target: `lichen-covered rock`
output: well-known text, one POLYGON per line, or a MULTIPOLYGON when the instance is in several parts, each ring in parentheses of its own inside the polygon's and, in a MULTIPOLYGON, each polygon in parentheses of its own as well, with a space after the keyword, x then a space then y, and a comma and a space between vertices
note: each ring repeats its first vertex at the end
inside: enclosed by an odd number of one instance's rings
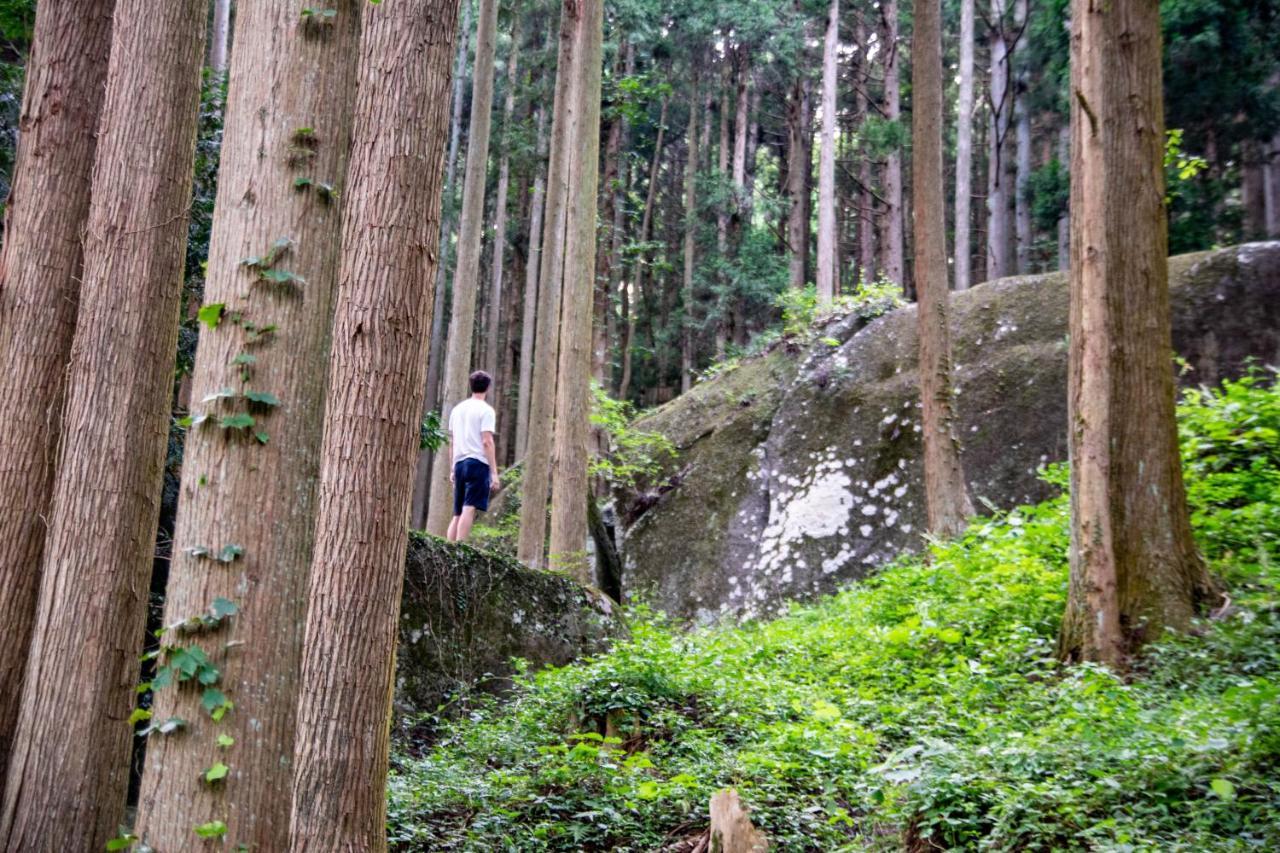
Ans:
POLYGON ((613 602, 601 592, 582 586, 563 574, 528 569, 510 557, 417 534, 410 539, 402 604, 397 665, 397 704, 402 712, 432 712, 446 699, 475 690, 498 694, 511 687, 512 658, 524 659, 533 668, 565 664, 580 656, 603 651, 611 638, 626 630, 613 602))
MULTIPOLYGON (((906 307, 867 325, 835 320, 807 348, 792 352, 782 348, 704 383, 640 421, 638 428, 666 433, 681 451, 671 470, 675 486, 623 520, 624 593, 645 599, 679 618, 706 622, 725 614, 745 616, 772 613, 782 602, 826 593, 920 544, 924 515, 914 307, 906 307)), ((976 506, 1008 507, 1048 496, 1036 473, 1041 464, 1066 458, 1067 284, 1062 273, 998 280, 952 296, 952 322, 959 425, 964 465, 976 506)), ((1190 366, 1184 383, 1213 383, 1240 373, 1247 358, 1280 364, 1280 242, 1254 244, 1170 259, 1175 349, 1190 366)))

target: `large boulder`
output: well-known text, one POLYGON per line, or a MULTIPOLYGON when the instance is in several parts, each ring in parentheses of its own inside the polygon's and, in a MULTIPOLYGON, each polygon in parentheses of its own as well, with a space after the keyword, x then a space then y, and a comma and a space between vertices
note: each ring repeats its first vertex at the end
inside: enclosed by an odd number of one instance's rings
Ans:
POLYGON ((435 537, 415 535, 410 539, 402 603, 397 664, 397 703, 402 712, 433 712, 445 701, 476 690, 500 694, 511 687, 517 657, 533 668, 563 665, 582 655, 604 651, 610 639, 625 630, 615 604, 601 592, 582 586, 564 574, 528 569, 509 556, 450 543, 435 537))
MULTIPOLYGON (((894 311, 865 326, 854 318, 835 318, 804 347, 782 346, 700 385, 638 422, 637 428, 666 433, 680 450, 665 488, 622 497, 624 592, 685 620, 708 622, 720 617, 766 615, 788 600, 810 598, 862 577, 900 552, 920 547, 924 516, 914 307, 894 311)), ((1063 273, 998 280, 953 296, 951 311, 960 439, 971 494, 977 507, 1008 507, 1048 496, 1036 469, 1066 457, 1067 284, 1063 273)), ((1259 243, 1170 259, 1174 348, 1189 365, 1183 383, 1213 383, 1240 373, 1249 358, 1280 364, 1280 242, 1259 243)))

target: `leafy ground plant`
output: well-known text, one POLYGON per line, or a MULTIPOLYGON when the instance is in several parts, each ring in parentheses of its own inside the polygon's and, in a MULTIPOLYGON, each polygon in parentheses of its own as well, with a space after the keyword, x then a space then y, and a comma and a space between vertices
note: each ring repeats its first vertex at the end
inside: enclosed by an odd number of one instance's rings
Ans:
POLYGON ((1063 497, 974 522, 962 538, 933 548, 931 563, 905 557, 871 580, 770 622, 681 633, 654 615, 634 615, 632 638, 602 657, 530 677, 515 698, 494 703, 447 727, 439 744, 421 759, 399 759, 391 781, 390 840, 399 850, 659 850, 704 828, 707 800, 720 786, 735 785, 777 850, 835 851, 911 849, 1231 851, 1280 848, 1280 494, 1280 390, 1261 373, 1215 390, 1188 393, 1180 408, 1184 459, 1200 544, 1230 591, 1230 603, 1184 636, 1167 635, 1125 679, 1090 665, 1063 669, 1052 656, 1066 591, 1067 505, 1063 497))

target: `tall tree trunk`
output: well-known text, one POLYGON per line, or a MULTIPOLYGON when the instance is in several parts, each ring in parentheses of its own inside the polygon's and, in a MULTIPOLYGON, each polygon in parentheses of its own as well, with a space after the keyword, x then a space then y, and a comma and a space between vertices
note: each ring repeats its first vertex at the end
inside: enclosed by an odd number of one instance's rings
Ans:
POLYGON ((1266 234, 1266 195, 1265 156, 1262 144, 1254 140, 1247 140, 1241 143, 1241 194, 1243 211, 1242 236, 1245 241, 1263 239, 1266 234))
MULTIPOLYGON (((1057 247, 1058 269, 1064 271, 1069 268, 1070 250, 1070 211, 1068 206, 1061 212, 1057 224, 1057 247)), ((1059 131, 1058 150, 1059 161, 1064 167, 1070 162, 1071 152, 1071 130, 1069 122, 1065 122, 1059 131)))
POLYGON ((438 240, 450 68, 458 5, 450 0, 400 0, 394 3, 364 4, 352 151, 343 234, 316 519, 316 534, 302 662, 293 784, 290 851, 385 851, 385 787, 389 757, 389 721, 412 475, 424 389, 432 291, 421 284, 432 279, 438 240))
POLYGON ((1264 172, 1264 199, 1266 234, 1269 239, 1280 239, 1280 133, 1277 133, 1269 143, 1264 172))
POLYGON ((1016 76, 1011 72, 1011 88, 1015 121, 1015 173, 1014 190, 1016 270, 1020 275, 1030 272, 1034 236, 1032 224, 1031 201, 1029 187, 1032 169, 1032 138, 1031 119, 1025 73, 1022 68, 1029 41, 1025 36, 1028 13, 1028 0, 1015 0, 1015 19, 1020 35, 1015 45, 1014 53, 1016 76))
MULTIPOLYGON (((730 177, 731 149, 730 121, 732 108, 728 88, 728 65, 726 61, 722 76, 722 90, 720 103, 718 153, 718 176, 721 183, 730 177)), ((717 296, 717 316, 715 332, 715 357, 722 360, 726 351, 728 321, 726 316, 729 306, 729 282, 723 271, 719 275, 719 292, 717 296)), ((728 260, 730 209, 722 203, 717 215, 717 253, 722 264, 728 260)))
POLYGON ((808 174, 811 169, 809 145, 806 136, 810 109, 808 79, 798 71, 787 104, 787 187, 788 207, 786 232, 789 252, 789 285, 793 288, 803 288, 806 282, 809 236, 808 210, 805 203, 808 187, 808 174))
POLYGON ((588 533, 588 476, 591 397, 591 331, 597 233, 597 198, 603 17, 603 0, 565 0, 561 15, 572 18, 576 43, 572 66, 560 66, 558 74, 571 73, 577 78, 572 141, 564 272, 562 326, 555 411, 554 466, 552 473, 549 561, 554 567, 564 569, 582 583, 597 586, 586 552, 588 533))
POLYGON ((695 73, 689 104, 689 119, 687 133, 687 150, 685 182, 685 200, 682 297, 683 315, 681 334, 681 393, 687 392, 691 388, 693 371, 693 326, 694 276, 696 256, 697 206, 697 173, 699 157, 698 140, 699 127, 698 116, 700 97, 697 78, 695 73))
MULTIPOLYGON (((862 219, 860 231, 859 261, 861 268, 861 281, 869 283, 877 280, 879 271, 876 258, 876 242, 875 197, 872 190, 872 164, 871 157, 864 142, 860 159, 858 175, 860 215, 862 219)), ((863 17, 859 16, 855 24, 855 40, 863 52, 861 81, 855 90, 855 111, 864 123, 869 113, 866 93, 870 80, 872 67, 870 58, 866 54, 867 34, 863 17)))
POLYGON ((1167 240, 1162 159, 1165 141, 1162 100, 1159 4, 1125 0, 1107 5, 1075 0, 1072 4, 1071 70, 1073 146, 1070 288, 1069 431, 1072 515, 1071 579, 1058 652, 1067 659, 1100 661, 1118 667, 1140 643, 1159 638, 1166 629, 1185 629, 1212 587, 1191 536, 1174 419, 1174 385, 1167 272, 1167 240))
POLYGON ((954 289, 967 290, 972 284, 972 257, 970 229, 971 220, 974 89, 974 0, 961 0, 959 47, 959 90, 957 112, 954 267, 955 271, 954 289))
POLYGON ((542 568, 546 541, 547 502, 549 496, 560 338, 562 290, 566 263, 567 232, 571 226, 570 209, 573 199, 573 152, 579 125, 576 109, 580 103, 581 75, 575 73, 582 44, 579 37, 581 7, 564 5, 561 16, 550 151, 545 204, 534 357, 534 371, 531 382, 529 423, 539 427, 529 431, 522 475, 522 494, 517 555, 528 567, 542 568))
MULTIPOLYGON (((625 112, 619 117, 620 135, 617 153, 618 162, 615 171, 615 185, 610 189, 613 196, 612 215, 610 274, 608 280, 609 303, 605 305, 610 326, 607 342, 618 341, 617 356, 620 365, 625 360, 629 363, 627 352, 630 347, 632 329, 628 327, 629 312, 627 279, 623 251, 628 220, 626 200, 633 184, 635 172, 628 154, 631 142, 630 124, 625 112), (613 309, 612 300, 616 297, 619 303, 617 312, 613 309)), ((623 57, 622 74, 626 79, 635 74, 635 45, 627 40, 622 49, 623 57)), ((606 377, 605 388, 614 388, 611 363, 605 367, 606 377)))
POLYGON ((0 421, 6 425, 0 433, 0 625, 0 773, 0 791, 17 717, 39 586, 39 572, 54 475, 67 366, 75 329, 82 256, 81 235, 90 205, 90 186, 102 95, 98 84, 106 75, 114 0, 46 0, 37 7, 32 50, 28 60, 13 181, 5 211, 0 271, 0 421))
POLYGON ((189 721, 181 737, 156 736, 149 742, 137 826, 156 849, 177 849, 190 842, 192 826, 231 816, 224 841, 260 849, 286 849, 288 842, 289 789, 301 639, 314 534, 315 484, 320 458, 331 311, 340 255, 340 209, 333 197, 346 182, 359 38, 359 2, 342 0, 323 25, 300 20, 293 0, 265 0, 241 5, 237 19, 237 61, 232 67, 216 206, 204 294, 206 308, 224 306, 217 326, 203 330, 193 375, 194 416, 207 419, 190 430, 184 449, 182 490, 162 624, 177 624, 224 598, 239 608, 227 625, 182 642, 200 647, 222 672, 217 686, 236 706, 235 712, 216 724, 201 709, 201 693, 184 689, 157 689, 152 710, 158 721, 176 717, 189 721), (223 734, 235 739, 229 776, 215 788, 200 780, 223 734), (237 413, 250 414, 257 422, 231 440, 216 422, 237 413), (239 558, 216 570, 202 549, 220 549, 230 543, 244 549, 239 558), (263 274, 286 271, 306 282, 304 288, 269 284, 263 274), (277 259, 250 268, 241 259, 265 256, 284 239, 277 259), (269 407, 247 395, 267 393, 279 401, 269 407), (269 325, 277 329, 261 340, 252 330, 269 325))
POLYGON ((835 295, 836 269, 835 160, 837 80, 837 57, 839 46, 839 0, 831 0, 828 10, 826 31, 824 41, 821 109, 823 116, 819 167, 818 254, 816 268, 817 297, 820 305, 832 303, 835 295))
POLYGON ((45 544, 38 611, 10 762, 0 823, 0 848, 11 850, 100 850, 114 835, 124 812, 131 732, 124 722, 133 707, 168 432, 173 366, 191 190, 201 68, 204 56, 207 5, 200 0, 156 4, 147 0, 117 2, 93 175, 94 190, 85 227, 79 317, 71 352, 62 437, 45 544))
MULTIPOLYGON (((884 177, 884 191, 886 199, 886 219, 885 236, 887 245, 883 246, 885 275, 892 281, 906 288, 905 271, 905 252, 902 155, 900 147, 895 146, 887 156, 884 177)), ((884 75, 885 99, 885 115, 888 120, 896 122, 901 119, 900 94, 900 70, 901 52, 898 45, 899 29, 898 0, 887 0, 882 8, 884 17, 886 50, 884 75)))
MULTIPOLYGON (((597 267, 594 272, 595 292, 593 300, 592 347, 592 378, 602 389, 611 390, 611 383, 607 374, 608 350, 614 326, 611 302, 612 287, 618 253, 615 248, 620 246, 620 237, 622 197, 617 187, 621 171, 623 110, 618 110, 609 123, 605 151, 602 158, 604 170, 600 180, 600 219, 605 225, 601 237, 607 249, 597 254, 597 267)), ((596 429, 592 439, 598 443, 603 437, 596 429)), ((621 72, 621 59, 615 65, 615 76, 621 72)), ((625 42, 619 49, 625 55, 626 48, 625 42)))
MULTIPOLYGON (((669 101, 664 97, 661 106, 653 156, 650 165, 646 197, 639 234, 639 242, 644 245, 650 240, 652 217, 658 184, 658 179, 665 138, 666 123, 669 101)), ((619 399, 626 401, 629 392, 632 370, 631 345, 634 339, 637 315, 636 305, 631 303, 628 315, 623 362, 622 379, 619 390, 619 399)), ((633 283, 635 296, 630 302, 635 303, 643 296, 647 269, 646 251, 642 250, 634 260, 633 283)))
POLYGON ((990 118, 988 131, 987 262, 986 278, 992 280, 1011 275, 1014 269, 1013 198, 1014 164, 1005 144, 1012 126, 1013 96, 1011 83, 1009 45, 1004 21, 1010 0, 991 0, 990 67, 990 118))
MULTIPOLYGON (((479 282, 492 102, 496 32, 497 0, 479 0, 471 107, 457 263, 454 276, 441 405, 441 422, 447 427, 452 407, 469 395, 468 380, 472 364, 472 347, 479 282)), ((447 453, 436 454, 433 464, 426 530, 442 537, 448 528, 453 508, 451 474, 454 462, 447 453)))
MULTIPOLYGON (((455 190, 457 152, 460 146, 463 88, 471 34, 472 6, 470 0, 460 0, 462 20, 454 64, 451 92, 451 118, 442 197, 450 202, 442 206, 439 242, 439 260, 435 272, 433 307, 423 417, 438 409, 445 336, 444 316, 447 309, 446 288, 450 242, 454 221, 451 203, 455 190)), ((420 450, 416 465, 414 489, 411 512, 411 527, 424 530, 431 487, 430 475, 434 456, 433 450, 420 450)))
POLYGON ((209 66, 217 74, 225 74, 228 67, 232 0, 214 0, 212 25, 209 48, 209 66))
POLYGON ((547 155, 546 112, 540 104, 537 109, 536 128, 536 143, 537 159, 532 195, 521 334, 516 441, 516 459, 522 459, 527 451, 534 343, 536 334, 535 326, 538 301, 542 230, 545 202, 545 162, 547 155))
POLYGON ((500 339, 506 240, 508 194, 510 175, 509 141, 514 110, 520 42, 520 17, 517 13, 512 28, 512 45, 507 64, 507 77, 503 111, 503 136, 500 140, 501 151, 494 207, 494 239, 492 253, 490 294, 489 296, 484 369, 493 372, 494 380, 489 398, 492 406, 499 412, 508 393, 509 378, 499 369, 500 339))
POLYGON ((961 532, 973 510, 967 494, 955 424, 949 323, 942 142, 943 126, 940 0, 915 0, 912 52, 912 85, 913 215, 915 257, 913 266, 918 308, 919 383, 922 406, 923 458, 928 530, 934 536, 954 536, 961 532))

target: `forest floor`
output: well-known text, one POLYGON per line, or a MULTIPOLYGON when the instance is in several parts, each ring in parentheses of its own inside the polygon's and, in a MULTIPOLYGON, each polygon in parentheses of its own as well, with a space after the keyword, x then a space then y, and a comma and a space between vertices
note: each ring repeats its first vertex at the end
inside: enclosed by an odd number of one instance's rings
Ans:
MULTIPOLYGON (((1196 533, 1230 600, 1184 636, 1169 636, 1149 647, 1124 678, 1092 666, 1063 667, 1055 658, 1055 639, 1066 596, 1068 507, 1064 497, 976 520, 959 540, 931 546, 929 561, 906 556, 868 581, 772 621, 681 632, 655 614, 633 611, 632 637, 600 657, 530 676, 511 699, 483 700, 466 718, 445 724, 437 741, 419 757, 398 756, 390 784, 390 839, 400 850, 673 850, 705 830, 708 798, 723 786, 735 786, 776 850, 922 850, 943 847, 1012 850, 1280 850, 1280 387, 1258 374, 1215 390, 1187 393, 1179 409, 1185 470, 1196 533)), ((1062 485, 1066 473, 1059 465, 1044 475, 1062 485)))

